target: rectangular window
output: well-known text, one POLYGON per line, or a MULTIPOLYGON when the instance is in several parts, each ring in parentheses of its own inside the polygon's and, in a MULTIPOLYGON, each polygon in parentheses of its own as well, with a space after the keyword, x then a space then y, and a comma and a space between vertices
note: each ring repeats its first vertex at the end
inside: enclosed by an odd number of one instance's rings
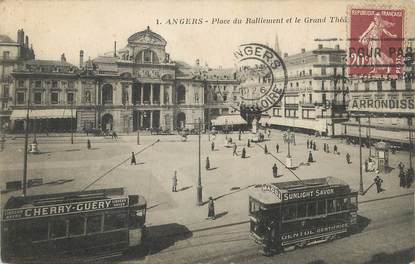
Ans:
POLYGON ((353 86, 354 84, 354 91, 358 91, 358 83, 354 83, 353 86))
POLYGON ((327 211, 328 213, 332 213, 335 212, 336 208, 335 203, 336 205, 336 201, 333 199, 328 199, 327 202, 327 211))
POLYGON ((307 204, 307 216, 312 217, 310 216, 315 216, 316 214, 317 209, 317 205, 316 202, 311 202, 307 204))
POLYGON ((342 211, 347 210, 347 198, 340 198, 336 199, 336 211, 342 211))
POLYGON ((41 88, 41 81, 39 80, 37 81, 35 81, 35 88, 41 88))
POLYGON ((407 90, 411 90, 412 88, 411 80, 408 78, 406 78, 405 81, 405 89, 407 90))
POLYGON ((35 92, 34 95, 34 103, 37 104, 41 104, 42 102, 42 93, 40 92, 35 92))
POLYGON ((326 200, 319 200, 317 203, 317 212, 319 215, 324 214, 326 214, 326 200))
POLYGON ((326 69, 327 68, 323 67, 321 69, 321 75, 326 75, 326 69))
POLYGON ((283 220, 288 220, 295 219, 296 217, 296 215, 297 209, 295 204, 291 205, 287 205, 283 207, 283 220))
POLYGON ((93 233, 101 232, 101 227, 102 215, 95 215, 93 216, 88 216, 87 219, 86 233, 88 234, 93 233))
POLYGON ((109 214, 105 215, 104 222, 104 231, 106 231, 120 229, 127 227, 127 214, 122 213, 119 213, 115 214, 109 214))
POLYGON ((74 103, 74 94, 72 93, 67 93, 67 103, 71 104, 74 103))
POLYGON ((74 81, 69 81, 68 84, 68 88, 69 88, 73 89, 74 87, 74 81))
POLYGON ((24 104, 25 100, 25 93, 23 92, 18 92, 17 95, 17 103, 20 104, 24 104))
POLYGON ((24 88, 24 80, 18 80, 18 87, 20 88, 24 88))
POLYGON ((4 85, 3 88, 3 97, 8 98, 9 96, 9 85, 4 85))
POLYGON ((59 100, 59 94, 56 92, 52 92, 51 95, 51 103, 54 104, 58 104, 59 100))
POLYGON ((10 57, 10 52, 8 51, 3 51, 3 59, 9 59, 10 57))
POLYGON ((32 235, 32 241, 36 241, 47 240, 48 238, 48 221, 37 221, 39 222, 34 222, 30 231, 31 231, 32 235))
POLYGON ((58 88, 58 81, 54 80, 52 82, 52 88, 58 88))
POLYGON ((307 217, 306 216, 306 203, 300 203, 298 204, 297 213, 297 218, 307 217))
POLYGON ((50 223, 50 238, 57 238, 66 237, 66 220, 57 218, 57 219, 52 220, 50 223))
POLYGON ((391 86, 391 90, 396 90, 396 80, 391 80, 390 85, 391 86))
POLYGON ((83 235, 85 232, 85 218, 81 216, 75 216, 77 217, 70 218, 69 221, 69 236, 74 236, 83 235))
POLYGON ((382 91, 382 81, 377 81, 377 91, 382 91))
POLYGON ((365 91, 369 91, 370 89, 370 83, 368 82, 366 82, 364 83, 365 91))

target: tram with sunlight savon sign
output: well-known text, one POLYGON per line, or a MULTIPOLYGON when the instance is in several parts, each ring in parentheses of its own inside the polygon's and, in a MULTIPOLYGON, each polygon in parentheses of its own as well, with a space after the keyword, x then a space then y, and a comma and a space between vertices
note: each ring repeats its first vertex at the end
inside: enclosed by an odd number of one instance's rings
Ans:
POLYGON ((146 201, 144 197, 139 195, 126 195, 123 188, 113 188, 76 192, 72 192, 21 197, 12 197, 6 202, 2 217, 2 260, 8 262, 40 262, 50 262, 66 260, 73 261, 85 259, 94 259, 94 257, 115 256, 121 255, 123 251, 132 247, 141 245, 146 231, 145 223, 146 213, 146 201))
POLYGON ((249 201, 250 225, 250 235, 262 248, 265 255, 271 254, 294 248, 327 241, 348 233, 357 227, 357 212, 358 208, 357 199, 358 193, 350 188, 345 182, 333 177, 313 179, 266 184, 256 189, 250 194, 249 201))

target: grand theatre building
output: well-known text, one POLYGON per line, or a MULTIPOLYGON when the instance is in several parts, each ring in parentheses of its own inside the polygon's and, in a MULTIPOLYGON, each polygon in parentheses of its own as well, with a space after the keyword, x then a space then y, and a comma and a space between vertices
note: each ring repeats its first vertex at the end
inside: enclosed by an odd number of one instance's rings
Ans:
POLYGON ((153 129, 172 130, 195 127, 200 121, 208 127, 217 116, 228 113, 233 100, 237 100, 237 81, 232 71, 223 69, 212 69, 207 66, 201 66, 198 59, 194 65, 173 61, 166 51, 167 41, 148 27, 146 30, 138 32, 129 37, 125 48, 117 49, 115 42, 113 51, 91 60, 84 61, 84 52, 80 50, 79 66, 68 63, 63 53, 59 61, 30 60, 20 66, 13 72, 14 82, 14 96, 10 121, 12 131, 22 131, 27 108, 29 104, 32 129, 63 132, 74 128, 78 131, 94 128, 128 133, 140 129, 153 129))

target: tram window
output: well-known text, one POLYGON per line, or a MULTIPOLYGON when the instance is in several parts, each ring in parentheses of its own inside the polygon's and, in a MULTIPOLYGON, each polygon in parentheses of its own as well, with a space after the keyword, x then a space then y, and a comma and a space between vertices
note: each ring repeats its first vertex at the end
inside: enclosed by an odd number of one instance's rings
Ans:
POLYGON ((327 211, 328 213, 332 213, 335 212, 336 208, 335 205, 336 201, 333 199, 328 199, 327 202, 327 211))
POLYGON ((53 238, 58 238, 65 237, 66 235, 66 220, 62 218, 57 218, 59 219, 52 220, 50 223, 50 237, 53 238))
POLYGON ((341 211, 346 210, 347 200, 347 198, 339 198, 337 199, 336 200, 336 211, 341 211), (343 200, 346 199, 346 202, 343 200))
POLYGON ((254 201, 250 201, 250 213, 253 214, 259 211, 260 207, 259 209, 259 205, 258 203, 254 201))
POLYGON ((353 196, 354 197, 350 197, 350 201, 349 208, 352 209, 357 209, 357 197, 353 196))
POLYGON ((85 218, 81 216, 77 216, 69 219, 69 234, 70 236, 83 235, 84 233, 84 228, 85 218))
POLYGON ((296 218, 296 205, 294 204, 292 205, 287 205, 283 207, 283 220, 288 220, 296 218))
POLYGON ((301 218, 306 216, 306 203, 299 203, 298 206, 297 214, 297 218, 301 218))
POLYGON ((319 216, 321 214, 326 214, 326 201, 324 200, 320 200, 317 202, 318 208, 318 212, 319 216))
POLYGON ((48 222, 46 221, 40 221, 32 224, 31 233, 32 231, 32 241, 36 241, 47 240, 48 238, 48 222))
POLYGON ((307 204, 307 216, 315 216, 316 214, 317 205, 316 202, 311 202, 307 204))
POLYGON ((101 215, 94 215, 92 216, 88 216, 87 219, 87 225, 86 230, 87 234, 99 232, 101 231, 101 219, 102 219, 101 215))
POLYGON ((127 227, 126 226, 126 218, 127 220, 126 214, 122 214, 118 213, 119 214, 109 214, 105 215, 104 224, 104 231, 119 229, 127 227))

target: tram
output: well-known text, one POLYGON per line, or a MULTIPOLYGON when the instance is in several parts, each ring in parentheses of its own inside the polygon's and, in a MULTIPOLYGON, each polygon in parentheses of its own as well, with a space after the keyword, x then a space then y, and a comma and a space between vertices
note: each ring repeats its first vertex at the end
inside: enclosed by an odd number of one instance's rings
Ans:
POLYGON ((277 253, 287 250, 327 241, 349 233, 357 227, 358 193, 341 180, 333 177, 265 184, 255 190, 250 194, 249 201, 250 227, 250 235, 256 243, 260 245, 264 254, 268 255, 277 253))
POLYGON ((112 188, 77 192, 71 192, 20 197, 12 197, 7 201, 3 210, 1 235, 2 241, 1 245, 2 261, 7 262, 48 262, 52 263, 86 259, 92 259, 99 256, 120 256, 125 250, 141 245, 146 232, 145 222, 146 214, 146 201, 144 197, 139 195, 126 195, 124 188, 112 188))

